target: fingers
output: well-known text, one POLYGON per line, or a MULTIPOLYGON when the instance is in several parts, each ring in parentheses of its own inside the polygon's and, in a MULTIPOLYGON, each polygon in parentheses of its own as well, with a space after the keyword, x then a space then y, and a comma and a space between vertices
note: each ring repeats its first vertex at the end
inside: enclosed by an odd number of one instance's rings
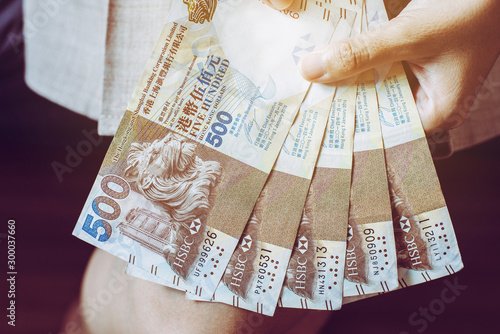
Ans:
POLYGON ((304 78, 309 81, 325 83, 338 81, 358 74, 376 66, 402 60, 414 59, 423 56, 431 51, 429 46, 425 45, 424 32, 420 33, 406 16, 395 19, 376 29, 342 41, 332 43, 327 46, 312 53, 302 59, 299 68, 304 78))

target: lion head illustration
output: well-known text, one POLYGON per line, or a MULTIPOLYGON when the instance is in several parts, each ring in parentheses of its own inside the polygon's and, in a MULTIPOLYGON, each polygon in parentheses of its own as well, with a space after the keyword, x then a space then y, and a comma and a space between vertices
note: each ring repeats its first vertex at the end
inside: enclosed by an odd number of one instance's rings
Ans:
MULTIPOLYGON (((151 202, 176 225, 175 237, 164 250, 164 255, 169 263, 171 257, 175 255, 186 235, 190 235, 196 240, 203 237, 203 233, 206 223, 206 216, 210 212, 214 188, 220 183, 222 172, 222 166, 216 161, 204 161, 195 154, 197 145, 193 142, 184 137, 174 133, 169 133, 162 139, 158 139, 152 142, 131 144, 124 176, 134 189, 151 202), (201 233, 193 234, 190 228, 195 220, 199 221, 203 226, 199 229, 201 233)), ((194 260, 198 250, 196 243, 190 249, 194 256, 189 256, 184 268, 176 268, 180 276, 186 278, 189 271, 190 264, 194 260)))
POLYGON ((218 0, 183 0, 183 3, 187 5, 189 13, 189 20, 193 22, 202 24, 206 21, 210 22, 212 19, 216 9, 218 0))

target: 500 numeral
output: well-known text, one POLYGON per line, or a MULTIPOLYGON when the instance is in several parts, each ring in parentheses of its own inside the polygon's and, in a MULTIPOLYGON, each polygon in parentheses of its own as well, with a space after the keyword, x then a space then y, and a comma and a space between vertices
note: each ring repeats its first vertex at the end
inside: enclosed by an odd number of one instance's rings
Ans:
POLYGON ((208 132, 205 140, 214 147, 218 147, 222 145, 223 139, 222 137, 227 133, 227 125, 232 122, 232 115, 227 112, 223 111, 219 111, 216 116, 218 122, 214 122, 211 126, 211 132, 208 132))
MULTIPOLYGON (((99 196, 94 199, 92 203, 92 209, 97 216, 109 220, 115 220, 120 216, 121 210, 120 206, 114 199, 124 199, 130 194, 130 185, 123 179, 114 175, 106 175, 101 182, 101 188, 105 194, 109 196, 99 196), (121 189, 120 191, 114 190, 108 186, 111 184, 117 185, 121 189), (111 211, 106 211, 107 207, 113 210, 111 211)), ((100 219, 94 220, 95 216, 88 214, 82 227, 82 229, 94 238, 95 238, 99 241, 104 242, 110 238, 112 231, 112 227, 106 220, 100 219), (103 227, 104 233, 100 234, 98 232, 99 227, 103 227)))

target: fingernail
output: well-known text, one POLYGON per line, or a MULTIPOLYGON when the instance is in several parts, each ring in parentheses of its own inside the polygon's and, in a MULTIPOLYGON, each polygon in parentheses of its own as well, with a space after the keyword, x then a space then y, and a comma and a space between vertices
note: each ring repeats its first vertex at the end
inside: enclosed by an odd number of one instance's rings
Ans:
POLYGON ((318 52, 307 55, 302 59, 300 67, 302 76, 307 80, 314 80, 324 76, 325 72, 323 63, 322 54, 318 52))
POLYGON ((288 8, 291 5, 292 1, 293 0, 270 0, 271 4, 277 9, 280 10, 288 8))

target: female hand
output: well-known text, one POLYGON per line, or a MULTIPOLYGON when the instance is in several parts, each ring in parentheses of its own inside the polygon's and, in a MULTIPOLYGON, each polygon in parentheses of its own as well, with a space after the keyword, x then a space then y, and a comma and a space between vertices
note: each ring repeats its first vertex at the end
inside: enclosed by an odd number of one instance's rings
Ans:
MULTIPOLYGON (((310 81, 323 83, 334 82, 357 74, 380 65, 403 60, 407 61, 418 82, 413 88, 416 102, 425 131, 429 134, 453 128, 462 124, 492 66, 500 53, 500 0, 412 0, 397 17, 376 29, 343 41, 333 43, 306 56, 299 66, 304 78, 310 81)), ((295 0, 268 0, 269 4, 278 9, 288 8, 295 0)))

